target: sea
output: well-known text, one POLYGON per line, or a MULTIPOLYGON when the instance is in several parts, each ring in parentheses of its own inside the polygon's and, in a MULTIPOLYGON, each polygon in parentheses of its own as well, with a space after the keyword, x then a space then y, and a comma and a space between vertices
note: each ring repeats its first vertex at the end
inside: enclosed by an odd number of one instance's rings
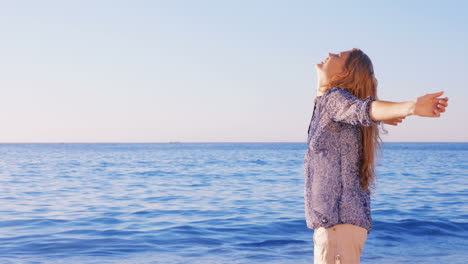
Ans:
MULTIPOLYGON (((144 263, 184 264, 261 263, 313 263, 313 230, 306 227, 304 212, 304 177, 303 158, 307 147, 304 143, 174 143, 0 143, 0 263, 64 263, 69 264, 144 263)), ((377 179, 371 200, 373 227, 362 252, 361 263, 395 264, 400 263, 444 263, 455 264, 468 263, 468 143, 401 143, 387 142, 384 146, 376 167, 377 179)))

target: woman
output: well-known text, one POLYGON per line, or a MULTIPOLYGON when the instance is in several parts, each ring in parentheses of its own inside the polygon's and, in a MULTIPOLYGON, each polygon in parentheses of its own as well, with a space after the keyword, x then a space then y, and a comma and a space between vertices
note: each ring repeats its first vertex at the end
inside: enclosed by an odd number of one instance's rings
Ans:
POLYGON ((360 256, 368 234, 372 229, 372 222, 370 206, 370 192, 375 176, 375 168, 374 159, 377 149, 382 146, 377 125, 382 124, 398 125, 408 115, 431 117, 439 117, 448 105, 448 98, 436 98, 444 92, 424 95, 413 101, 396 103, 377 100, 377 81, 374 75, 372 62, 367 55, 357 48, 337 54, 329 53, 328 57, 316 66, 318 76, 317 95, 308 133, 308 149, 304 156, 305 176, 305 213, 307 226, 314 230, 314 263, 339 263, 344 264, 360 262, 360 256))

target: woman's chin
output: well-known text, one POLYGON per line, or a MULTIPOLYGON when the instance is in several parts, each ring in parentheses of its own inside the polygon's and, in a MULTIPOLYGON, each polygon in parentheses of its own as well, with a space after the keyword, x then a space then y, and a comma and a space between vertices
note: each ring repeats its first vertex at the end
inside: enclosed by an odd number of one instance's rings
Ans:
POLYGON ((316 64, 315 67, 316 70, 321 72, 322 70, 323 72, 323 63, 318 63, 320 64, 316 64))

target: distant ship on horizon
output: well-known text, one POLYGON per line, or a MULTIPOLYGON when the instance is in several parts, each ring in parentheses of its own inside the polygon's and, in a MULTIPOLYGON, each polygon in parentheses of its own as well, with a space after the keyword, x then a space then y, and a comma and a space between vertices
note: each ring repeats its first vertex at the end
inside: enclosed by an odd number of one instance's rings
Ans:
POLYGON ((177 144, 182 142, 179 141, 169 141, 168 143, 173 144, 177 144))

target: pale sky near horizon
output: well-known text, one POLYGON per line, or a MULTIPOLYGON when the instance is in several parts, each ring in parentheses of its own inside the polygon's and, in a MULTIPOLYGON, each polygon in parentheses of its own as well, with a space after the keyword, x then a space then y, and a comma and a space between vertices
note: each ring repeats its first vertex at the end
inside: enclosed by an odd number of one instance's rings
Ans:
POLYGON ((316 93, 316 75, 314 67, 330 53, 360 47, 372 59, 379 84, 378 98, 387 101, 407 101, 428 93, 444 91, 449 98, 449 106, 440 119, 409 116, 398 127, 386 126, 389 134, 381 136, 384 141, 443 142, 468 142, 468 87, 466 80, 468 73, 468 1, 246 1, 172 1, 0 1, 0 71, 1 75, 0 120, 2 127, 0 142, 305 142, 316 93))

